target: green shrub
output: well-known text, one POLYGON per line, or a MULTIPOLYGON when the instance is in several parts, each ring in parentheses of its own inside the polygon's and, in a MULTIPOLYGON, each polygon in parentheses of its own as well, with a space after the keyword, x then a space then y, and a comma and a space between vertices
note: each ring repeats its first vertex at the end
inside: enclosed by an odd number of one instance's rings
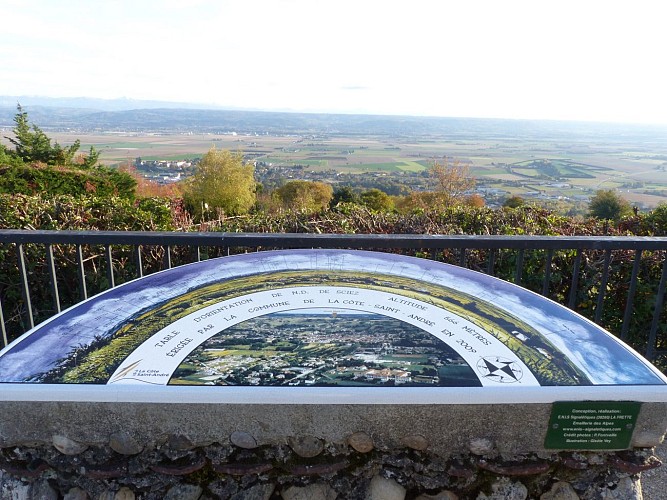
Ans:
POLYGON ((118 197, 133 200, 136 186, 136 182, 129 174, 107 167, 99 166, 88 169, 81 169, 73 167, 59 167, 40 164, 13 164, 0 165, 0 193, 48 196, 58 196, 63 195, 80 196, 95 195, 99 197, 118 197))

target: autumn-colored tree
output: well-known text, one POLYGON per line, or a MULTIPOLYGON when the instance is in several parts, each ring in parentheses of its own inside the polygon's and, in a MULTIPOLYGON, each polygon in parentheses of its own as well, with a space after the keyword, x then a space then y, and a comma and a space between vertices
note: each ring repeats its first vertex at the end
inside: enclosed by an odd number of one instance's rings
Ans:
POLYGON ((440 208, 444 208, 443 200, 441 195, 433 191, 426 191, 420 192, 414 191, 407 195, 402 197, 396 197, 395 202, 395 208, 402 213, 408 213, 418 211, 429 211, 440 208))
POLYGON ((458 161, 451 162, 446 159, 442 161, 434 161, 428 172, 432 182, 430 191, 418 192, 413 192, 395 201, 396 207, 400 212, 442 210, 455 205, 483 206, 483 199, 470 193, 475 185, 475 179, 471 176, 469 165, 458 161))
POLYGON ((212 148, 204 156, 198 165, 194 175, 184 184, 184 200, 187 208, 196 220, 203 220, 219 211, 227 215, 237 215, 247 213, 255 203, 256 195, 256 185, 254 177, 254 165, 243 163, 243 155, 239 152, 233 153, 227 150, 219 150, 212 148))
POLYGON ((475 193, 468 195, 465 199, 464 204, 471 207, 475 207, 480 208, 486 205, 484 198, 480 194, 475 193))
POLYGON ((126 173, 134 179, 136 183, 135 193, 138 198, 143 198, 156 197, 174 199, 183 197, 183 182, 174 182, 166 184, 160 184, 144 177, 136 168, 136 167, 128 162, 118 168, 119 171, 126 173))
POLYGON ((283 208, 293 210, 307 212, 314 212, 323 210, 327 208, 333 196, 333 188, 327 183, 298 180, 288 182, 274 191, 274 197, 282 204, 283 208))
POLYGON ((460 203, 475 185, 475 181, 470 172, 470 168, 469 164, 458 161, 451 162, 446 159, 442 161, 434 161, 429 171, 430 175, 433 180, 433 191, 439 194, 443 202, 449 204, 456 204, 460 203))

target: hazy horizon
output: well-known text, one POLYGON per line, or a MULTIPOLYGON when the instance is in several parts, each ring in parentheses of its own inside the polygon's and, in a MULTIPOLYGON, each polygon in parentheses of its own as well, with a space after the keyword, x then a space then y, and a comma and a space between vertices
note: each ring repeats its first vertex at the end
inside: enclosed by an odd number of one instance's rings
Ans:
POLYGON ((486 116, 455 116, 416 114, 400 114, 392 113, 337 110, 328 111, 316 110, 303 110, 286 108, 266 109, 251 107, 239 107, 193 102, 145 100, 125 97, 113 98, 99 98, 84 96, 61 97, 57 96, 29 95, 17 96, 0 95, 0 108, 11 108, 13 115, 17 105, 21 105, 23 109, 29 112, 32 107, 59 109, 77 109, 93 112, 115 112, 149 110, 174 110, 232 112, 305 114, 322 115, 365 116, 373 116, 390 118, 431 119, 474 120, 493 122, 539 122, 561 124, 621 127, 634 127, 650 129, 667 129, 667 121, 663 123, 654 123, 633 121, 609 121, 590 119, 500 117, 486 116))
POLYGON ((64 5, 43 0, 8 0, 3 11, 5 29, 0 34, 0 87, 4 95, 110 99, 154 100, 226 109, 322 113, 667 124, 667 106, 663 86, 667 72, 662 64, 662 4, 655 0, 640 0, 633 3, 593 0, 582 3, 569 0, 538 2, 524 0, 452 2, 423 1, 413 4, 395 1, 353 1, 258 0, 243 2, 200 0, 189 2, 147 0, 141 1, 90 2, 75 0, 64 5))

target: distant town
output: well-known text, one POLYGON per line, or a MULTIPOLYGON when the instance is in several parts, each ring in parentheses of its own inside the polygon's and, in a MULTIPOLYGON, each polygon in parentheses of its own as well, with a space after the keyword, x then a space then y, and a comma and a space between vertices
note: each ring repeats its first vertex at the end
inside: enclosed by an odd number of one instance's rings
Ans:
MULTIPOLYGON (((272 189, 290 180, 300 180, 324 182, 333 186, 350 185, 363 189, 378 188, 391 195, 405 195, 413 191, 427 191, 431 185, 427 170, 419 172, 403 171, 396 172, 374 171, 355 173, 346 173, 334 168, 314 170, 307 165, 295 164, 277 164, 256 159, 262 155, 250 153, 244 155, 247 161, 252 161, 255 167, 255 177, 265 188, 272 189)), ((539 167, 546 164, 544 160, 539 160, 536 167, 526 162, 522 165, 499 163, 493 165, 514 175, 523 175, 526 179, 505 181, 498 188, 498 183, 485 178, 477 179, 476 187, 465 194, 476 194, 483 198, 489 207, 499 206, 519 188, 522 192, 521 197, 538 202, 559 202, 588 203, 595 190, 576 186, 568 182, 548 180, 533 175, 523 174, 523 170, 539 167)), ((160 184, 167 184, 183 180, 193 173, 201 160, 200 156, 184 160, 147 160, 137 157, 134 161, 134 166, 147 179, 160 184)), ((641 208, 649 208, 643 204, 639 204, 641 208)))
POLYGON ((228 329, 211 338, 190 354, 173 375, 170 384, 238 385, 259 386, 480 386, 477 375, 455 351, 434 336, 412 325, 380 315, 355 313, 335 309, 330 311, 314 313, 279 313, 252 319, 228 329))

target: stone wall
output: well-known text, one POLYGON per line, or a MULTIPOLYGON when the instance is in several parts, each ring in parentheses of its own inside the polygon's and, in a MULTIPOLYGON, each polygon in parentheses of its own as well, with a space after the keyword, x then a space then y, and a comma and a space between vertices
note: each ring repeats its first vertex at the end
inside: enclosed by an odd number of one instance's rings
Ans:
POLYGON ((386 500, 410 498, 471 499, 631 499, 641 498, 638 477, 639 472, 661 465, 649 449, 612 453, 571 453, 531 454, 508 457, 500 457, 486 439, 470 442, 470 452, 445 457, 429 452, 427 439, 421 435, 406 439, 403 447, 392 449, 375 449, 371 436, 364 433, 351 434, 344 443, 330 443, 312 436, 298 436, 283 445, 257 446, 253 437, 244 433, 234 433, 227 442, 197 448, 184 436, 172 436, 164 442, 144 448, 127 435, 114 435, 108 446, 87 446, 56 435, 51 446, 20 446, 0 449, 0 497, 4 499, 173 499, 186 500, 227 498, 240 499, 378 499, 386 500))
POLYGON ((205 499, 224 498, 247 499, 458 499, 641 499, 638 479, 641 472, 661 465, 651 452, 666 429, 667 412, 663 403, 644 403, 630 451, 572 452, 545 450, 542 446, 549 416, 549 404, 501 405, 268 405, 14 402, 0 404, 0 498, 15 499, 205 499))

